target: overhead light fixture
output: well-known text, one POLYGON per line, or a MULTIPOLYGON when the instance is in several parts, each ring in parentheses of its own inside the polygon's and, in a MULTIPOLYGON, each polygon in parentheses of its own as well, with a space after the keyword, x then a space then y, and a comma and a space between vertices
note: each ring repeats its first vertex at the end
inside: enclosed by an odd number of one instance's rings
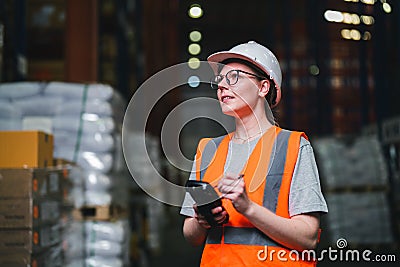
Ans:
POLYGON ((190 6, 188 13, 189 17, 196 19, 202 17, 203 13, 203 11, 200 5, 198 4, 194 4, 190 6))
POLYGON ((362 3, 370 5, 374 5, 376 0, 361 0, 362 3))
POLYGON ((200 84, 200 78, 197 76, 193 75, 194 76, 190 76, 188 79, 188 83, 190 87, 194 88, 199 86, 200 84))
POLYGON ((201 40, 202 36, 201 32, 196 30, 192 31, 191 31, 189 35, 189 39, 193 42, 199 42, 201 40))
POLYGON ((382 5, 384 12, 389 13, 391 13, 392 9, 389 3, 386 2, 382 4, 382 5))
POLYGON ((188 50, 191 55, 196 55, 200 54, 201 50, 201 46, 199 44, 195 43, 191 43, 188 47, 188 50))
POLYGON ((324 14, 325 19, 330 22, 343 22, 344 18, 343 13, 339 11, 327 10, 324 14))
POLYGON ((370 32, 369 31, 365 31, 367 32, 364 32, 362 39, 366 41, 371 40, 372 36, 370 32))
POLYGON ((341 32, 341 36, 345 39, 349 39, 347 40, 351 39, 350 32, 350 30, 348 29, 342 29, 341 32))
POLYGON ((361 21, 366 25, 370 25, 374 24, 375 21, 373 17, 371 16, 366 15, 362 15, 361 17, 361 21))
POLYGON ((320 72, 319 67, 316 65, 314 64, 310 66, 309 69, 310 73, 315 76, 317 76, 320 72))
POLYGON ((195 57, 193 57, 188 60, 188 64, 191 69, 197 69, 199 68, 201 63, 199 59, 195 57))
POLYGON ((368 31, 364 32, 364 33, 362 36, 359 30, 355 29, 342 29, 341 32, 342 39, 343 38, 347 40, 351 40, 360 41, 361 39, 366 41, 371 40, 372 36, 370 32, 368 31))
POLYGON ((366 25, 370 25, 374 24, 374 19, 372 16, 366 15, 360 15, 353 13, 344 12, 331 10, 327 10, 324 14, 325 19, 330 22, 342 23, 349 24, 358 25, 362 22, 366 25))

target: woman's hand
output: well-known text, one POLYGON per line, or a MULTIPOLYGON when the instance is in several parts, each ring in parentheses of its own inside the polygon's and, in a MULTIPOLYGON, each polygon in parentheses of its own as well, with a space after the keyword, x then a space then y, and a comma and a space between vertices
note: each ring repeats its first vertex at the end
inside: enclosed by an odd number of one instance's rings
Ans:
POLYGON ((247 210, 251 204, 251 202, 247 194, 244 179, 240 176, 235 175, 227 174, 219 181, 218 185, 218 189, 224 198, 231 200, 234 207, 238 212, 244 214, 247 210))
MULTIPOLYGON (((226 222, 228 214, 226 210, 221 206, 220 206, 213 208, 211 211, 214 216, 214 220, 215 220, 217 224, 222 224, 226 222)), ((192 207, 194 208, 195 214, 194 218, 196 219, 200 226, 201 226, 206 229, 207 229, 211 228, 210 224, 207 221, 204 216, 199 213, 197 205, 196 204, 192 207)))

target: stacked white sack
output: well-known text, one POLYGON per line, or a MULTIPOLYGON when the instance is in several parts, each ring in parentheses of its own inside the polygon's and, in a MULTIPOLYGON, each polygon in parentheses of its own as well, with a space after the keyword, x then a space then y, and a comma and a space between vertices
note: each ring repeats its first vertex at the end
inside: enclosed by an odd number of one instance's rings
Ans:
POLYGON ((85 242, 84 227, 84 223, 79 221, 72 221, 66 228, 63 232, 63 240, 62 245, 63 249, 64 263, 65 266, 85 266, 82 264, 85 258, 85 242))
MULTIPOLYGON (((55 156, 76 162, 83 170, 83 190, 84 206, 102 206, 117 205, 127 209, 129 194, 126 184, 128 178, 126 174, 122 155, 121 136, 122 121, 125 105, 116 91, 111 86, 100 84, 93 84, 89 85, 54 82, 48 84, 44 90, 44 95, 54 97, 60 96, 64 99, 63 103, 57 110, 53 119, 53 132, 55 139, 55 156)), ((89 266, 129 266, 129 256, 124 255, 129 252, 129 245, 126 241, 130 235, 129 230, 129 225, 127 221, 119 222, 86 221, 84 225, 85 239, 84 248, 85 252, 84 265, 89 266)))
POLYGON ((52 119, 56 112, 63 102, 63 98, 58 96, 46 96, 42 94, 47 83, 35 82, 15 82, 13 83, 6 83, 0 84, 0 100, 2 108, 0 108, 0 118, 1 122, 0 126, 2 130, 24 130, 29 129, 42 130, 51 134, 52 128, 52 119), (10 114, 7 116, 3 115, 10 114))
POLYGON ((362 245, 383 244, 392 242, 392 229, 390 217, 390 207, 387 196, 388 178, 388 171, 385 163, 383 151, 377 138, 372 136, 357 136, 345 138, 327 137, 314 140, 314 146, 321 173, 321 180, 330 212, 324 217, 331 242, 335 242, 340 238, 344 238, 353 245, 362 245))
POLYGON ((127 157, 126 159, 130 168, 130 171, 137 185, 147 193, 145 201, 145 207, 147 219, 146 222, 148 231, 147 240, 146 240, 150 250, 156 252, 160 249, 162 232, 165 215, 164 205, 158 199, 165 199, 166 193, 161 180, 164 177, 159 177, 156 173, 162 174, 162 165, 160 151, 160 144, 157 138, 147 133, 130 132, 128 137, 124 140, 125 149, 132 151, 140 151, 140 153, 128 153, 132 157, 127 157), (142 153, 144 145, 146 147, 146 151, 142 153))
POLYGON ((23 100, 28 99, 40 93, 42 89, 42 84, 34 82, 17 82, 13 83, 6 83, 0 84, 0 130, 22 130, 22 122, 24 111, 16 102, 23 100))
POLYGON ((63 158, 68 160, 75 161, 84 169, 90 171, 98 171, 102 173, 108 173, 111 171, 119 171, 114 169, 116 148, 115 141, 115 135, 120 135, 120 129, 122 122, 122 115, 124 111, 124 105, 119 94, 110 86, 102 84, 89 84, 91 85, 69 83, 51 82, 44 88, 44 95, 50 97, 63 97, 63 103, 57 110, 53 119, 53 131, 55 138, 55 157, 63 158))
POLYGON ((128 266, 129 262, 129 246, 130 228, 127 220, 118 220, 114 222, 94 221, 85 221, 86 247, 86 262, 87 266, 101 266, 97 264, 106 264, 112 262, 114 267, 123 266, 128 266))
MULTIPOLYGON (((121 97, 111 86, 102 84, 86 84, 55 82, 45 83, 33 82, 0 83, 0 126, 6 130, 41 130, 54 134, 54 157, 76 162, 81 169, 80 178, 75 179, 69 197, 73 202, 75 209, 87 205, 108 205, 116 203, 127 208, 129 195, 127 183, 130 178, 124 172, 126 168, 122 154, 121 137, 121 128, 125 105, 121 97)), ((71 266, 82 261, 78 258, 70 260, 71 266)))

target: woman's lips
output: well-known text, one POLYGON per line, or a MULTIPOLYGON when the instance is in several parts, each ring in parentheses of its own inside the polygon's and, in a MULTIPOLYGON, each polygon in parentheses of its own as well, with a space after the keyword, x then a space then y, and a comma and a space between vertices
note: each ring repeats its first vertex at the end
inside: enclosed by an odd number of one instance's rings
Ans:
POLYGON ((234 99, 234 97, 230 96, 229 96, 225 95, 227 96, 222 96, 221 98, 221 102, 225 103, 232 99, 234 99))

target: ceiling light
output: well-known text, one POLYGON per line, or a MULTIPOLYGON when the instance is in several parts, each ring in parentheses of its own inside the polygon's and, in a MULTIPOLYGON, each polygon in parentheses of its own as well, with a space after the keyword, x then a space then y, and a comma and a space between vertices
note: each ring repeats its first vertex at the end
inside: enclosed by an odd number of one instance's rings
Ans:
POLYGON ((327 21, 334 22, 342 22, 343 20, 343 14, 340 12, 339 11, 327 10, 324 14, 324 16, 327 21))
POLYGON ((194 75, 195 76, 190 76, 188 79, 188 83, 190 87, 194 88, 199 86, 200 85, 200 81, 199 77, 194 75))
POLYGON ((191 69, 198 69, 200 66, 200 60, 198 59, 199 58, 193 57, 188 60, 188 64, 191 69))
POLYGON ((383 10, 387 13, 391 13, 392 9, 390 5, 390 4, 385 2, 384 4, 383 2, 383 6, 382 4, 383 10))
POLYGON ((199 18, 203 15, 203 11, 200 5, 196 4, 192 4, 194 5, 191 5, 188 13, 191 18, 199 18))
POLYGON ((201 32, 200 32, 196 30, 191 32, 190 31, 189 38, 192 42, 199 42, 201 40, 202 36, 201 32))
POLYGON ((199 44, 193 43, 188 46, 188 50, 191 55, 196 55, 200 54, 201 50, 201 48, 199 44))

